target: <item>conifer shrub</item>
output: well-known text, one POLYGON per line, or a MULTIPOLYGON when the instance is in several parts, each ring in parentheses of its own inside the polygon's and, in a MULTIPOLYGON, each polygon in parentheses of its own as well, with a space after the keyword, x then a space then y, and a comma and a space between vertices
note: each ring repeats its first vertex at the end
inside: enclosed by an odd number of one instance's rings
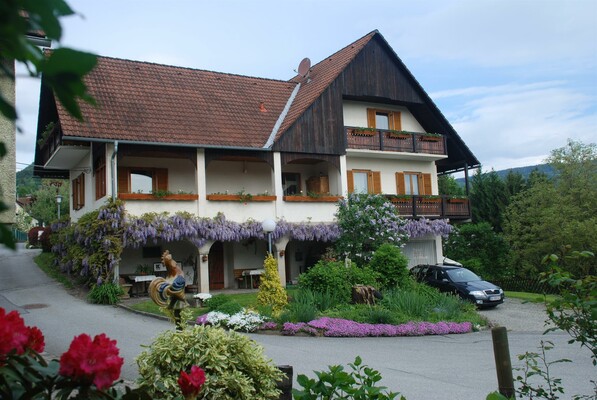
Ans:
POLYGON ((265 260, 264 265, 265 272, 261 277, 258 295, 257 296, 258 304, 266 306, 271 306, 274 313, 275 314, 279 313, 287 306, 288 302, 286 290, 281 285, 276 261, 271 254, 268 254, 265 260))
POLYGON ((139 355, 136 361, 138 365, 140 377, 138 382, 141 388, 147 389, 152 398, 169 399, 180 398, 177 380, 181 371, 188 371, 194 364, 205 370, 206 380, 196 399, 277 399, 281 393, 276 386, 276 382, 282 379, 282 372, 266 358, 262 347, 246 336, 233 331, 226 331, 222 328, 196 325, 179 331, 169 330, 161 333, 149 347, 139 355))

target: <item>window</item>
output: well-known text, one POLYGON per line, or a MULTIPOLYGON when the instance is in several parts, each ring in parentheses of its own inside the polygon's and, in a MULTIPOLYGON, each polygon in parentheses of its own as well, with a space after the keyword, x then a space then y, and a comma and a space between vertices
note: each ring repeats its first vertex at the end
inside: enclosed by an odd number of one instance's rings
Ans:
POLYGON ((78 177, 72 180, 72 184, 71 188, 72 192, 72 204, 73 210, 79 210, 84 207, 85 203, 85 182, 84 173, 81 173, 78 177))
POLYGON ((101 156, 96 162, 94 166, 95 190, 95 199, 98 200, 106 195, 106 171, 105 158, 101 156))
POLYGON ((396 174, 397 194, 414 195, 432 195, 431 184, 431 174, 415 172, 397 172, 396 174))
POLYGON ((147 168, 143 167, 139 168, 135 167, 118 167, 118 193, 152 193, 158 191, 168 191, 168 170, 160 168, 147 168))
POLYGON ((369 108, 368 107, 367 112, 368 128, 375 128, 385 130, 401 130, 401 113, 397 111, 382 110, 369 108))
POLYGON ((377 194, 381 193, 381 180, 379 171, 359 170, 347 170, 348 188, 348 193, 366 193, 377 194))
POLYGON ((301 189, 300 173, 282 173, 282 180, 283 192, 285 196, 299 195, 301 189))

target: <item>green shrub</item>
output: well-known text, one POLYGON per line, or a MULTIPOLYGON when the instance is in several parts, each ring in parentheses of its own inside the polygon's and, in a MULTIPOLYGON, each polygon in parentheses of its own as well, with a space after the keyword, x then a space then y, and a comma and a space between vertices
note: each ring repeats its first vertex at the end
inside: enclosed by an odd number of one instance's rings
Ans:
MULTIPOLYGON (((380 400, 395 399, 400 393, 386 392, 382 392, 387 387, 375 385, 382 379, 380 372, 363 364, 361 358, 358 355, 353 363, 348 363, 352 370, 351 372, 344 371, 344 367, 340 365, 329 366, 329 371, 315 371, 316 379, 311 379, 302 374, 298 375, 297 380, 301 390, 297 389, 293 389, 293 398, 297 400, 328 399, 365 400, 375 399, 380 400)), ((403 396, 399 399, 406 400, 403 396)))
POLYGON ((231 301, 230 297, 226 295, 222 294, 220 294, 212 297, 204 301, 204 305, 211 311, 214 311, 219 310, 222 305, 226 303, 231 301))
POLYGON ((374 271, 368 268, 360 268, 354 265, 346 267, 343 262, 335 262, 322 260, 306 272, 299 276, 299 287, 302 289, 307 289, 313 292, 325 293, 326 292, 333 293, 338 297, 339 301, 348 303, 351 298, 351 289, 354 284, 375 285, 378 274, 374 271))
POLYGON ((243 310, 243 307, 238 302, 234 301, 228 301, 222 304, 214 310, 212 311, 218 311, 224 313, 224 314, 233 315, 243 310))
POLYGON ((277 399, 281 392, 276 387, 276 382, 282 379, 283 373, 264 356, 262 347, 245 335, 215 327, 203 326, 197 326, 179 331, 166 331, 159 335, 147 350, 141 353, 136 360, 139 368, 140 377, 138 384, 149 391, 153 398, 168 399, 181 398, 177 380, 181 371, 188 371, 194 364, 199 366, 206 372, 206 381, 199 394, 198 399, 277 399))
POLYGON ((89 302, 95 304, 111 304, 109 305, 117 304, 120 300, 120 296, 124 293, 122 289, 119 285, 109 282, 94 285, 90 291, 87 296, 89 302))
POLYGON ((318 311, 314 304, 310 303, 295 302, 291 302, 286 309, 279 317, 278 322, 282 323, 287 322, 308 322, 316 319, 318 315, 318 311))
POLYGON ((404 287, 410 282, 410 278, 408 270, 408 259, 397 246, 389 244, 382 244, 375 252, 368 266, 378 273, 379 289, 385 289, 397 287, 404 287))
POLYGON ((366 323, 375 324, 393 324, 397 323, 396 319, 393 313, 389 310, 380 306, 373 306, 368 309, 364 314, 364 318, 366 323))

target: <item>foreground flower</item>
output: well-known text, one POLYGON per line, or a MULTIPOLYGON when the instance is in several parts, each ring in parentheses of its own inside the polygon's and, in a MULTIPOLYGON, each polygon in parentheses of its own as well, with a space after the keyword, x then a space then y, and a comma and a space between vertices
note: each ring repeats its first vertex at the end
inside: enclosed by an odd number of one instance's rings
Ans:
POLYGON ((0 308, 0 362, 4 359, 6 355, 12 351, 20 355, 28 351, 42 352, 45 346, 44 342, 44 338, 40 330, 36 327, 27 327, 22 318, 17 311, 12 311, 6 314, 5 309, 0 308))
POLYGON ((204 370, 196 365, 192 365, 190 374, 182 370, 178 379, 178 384, 185 399, 195 399, 199 392, 206 379, 204 370))
POLYGON ((62 355, 60 359, 60 375, 73 378, 80 381, 84 384, 88 384, 93 383, 99 390, 103 390, 111 386, 114 381, 118 379, 124 360, 118 356, 119 350, 116 346, 116 341, 109 339, 104 333, 96 335, 92 341, 90 336, 86 334, 82 334, 74 338, 70 345, 69 350, 62 355))

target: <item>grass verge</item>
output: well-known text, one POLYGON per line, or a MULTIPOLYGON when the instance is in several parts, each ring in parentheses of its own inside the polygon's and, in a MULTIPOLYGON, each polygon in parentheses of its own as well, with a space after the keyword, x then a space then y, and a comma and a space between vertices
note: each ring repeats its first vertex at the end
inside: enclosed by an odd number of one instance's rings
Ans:
POLYGON ((547 295, 535 293, 521 292, 509 291, 505 291, 505 297, 515 298, 534 303, 544 303, 546 300, 549 304, 559 297, 558 296, 549 294, 547 295))
POLYGON ((55 266, 54 263, 55 256, 51 253, 43 253, 43 252, 34 258, 34 261, 42 271, 51 278, 57 281, 62 284, 69 289, 73 289, 74 285, 70 279, 60 271, 59 267, 55 266))

